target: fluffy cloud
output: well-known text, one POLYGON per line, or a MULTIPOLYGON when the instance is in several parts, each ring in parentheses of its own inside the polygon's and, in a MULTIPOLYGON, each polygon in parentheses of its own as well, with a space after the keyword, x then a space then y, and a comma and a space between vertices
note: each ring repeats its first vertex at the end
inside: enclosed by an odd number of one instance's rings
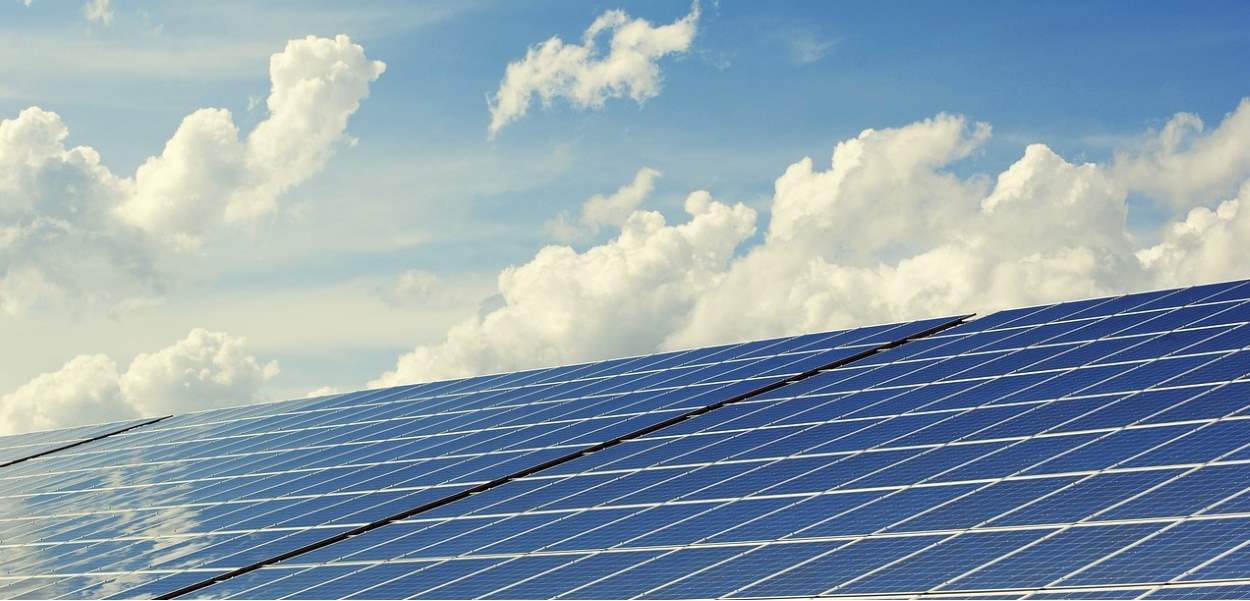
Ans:
POLYGON ((67 147, 68 129, 57 114, 32 106, 13 119, 0 120, 0 311, 12 315, 39 303, 61 299, 83 300, 109 307, 160 291, 159 258, 167 247, 195 247, 216 225, 249 223, 275 210, 278 196, 320 170, 343 138, 347 120, 368 93, 368 85, 384 71, 384 64, 366 59, 362 48, 343 35, 333 39, 309 38, 292 41, 270 61, 271 92, 268 98, 269 116, 242 140, 228 110, 203 108, 185 118, 161 154, 145 161, 132 178, 111 174, 96 151, 88 146, 67 147))
MULTIPOLYGON (((1125 149, 1109 164, 1071 163, 1041 143, 1027 146, 1019 159, 997 175, 955 176, 951 167, 978 150, 990 136, 990 127, 947 114, 891 129, 870 129, 835 146, 829 167, 820 170, 809 157, 792 164, 776 181, 765 240, 739 255, 729 256, 751 229, 745 218, 734 227, 704 228, 706 244, 719 250, 700 264, 683 259, 706 245, 684 246, 676 261, 656 262, 658 279, 639 278, 635 261, 599 260, 647 240, 633 231, 640 219, 658 219, 658 215, 639 211, 625 223, 621 238, 578 254, 565 247, 548 247, 529 264, 505 272, 499 282, 506 304, 484 318, 454 328, 442 343, 408 353, 377 383, 397 383, 882 322, 1041 303, 1250 276, 1244 253, 1250 246, 1250 186, 1244 128, 1250 121, 1250 101, 1244 101, 1219 127, 1205 133, 1193 117, 1179 116, 1162 130, 1125 149), (1151 194, 1176 211, 1155 243, 1144 243, 1128 229, 1129 194, 1151 194), (678 293, 669 283, 695 281, 678 293)), ((704 218, 697 213, 686 226, 657 226, 660 232, 692 226, 704 218)))
POLYGON ((598 234, 604 226, 622 226, 635 210, 650 196, 654 189, 654 180, 660 176, 660 171, 644 166, 636 174, 633 180, 610 195, 595 194, 582 205, 579 217, 572 217, 568 211, 562 211, 554 218, 544 225, 548 233, 558 240, 568 242, 590 238, 598 234))
POLYGON ((270 114, 242 141, 229 111, 222 109, 201 109, 185 118, 160 155, 149 159, 139 167, 134 179, 134 193, 122 202, 118 213, 128 221, 158 235, 171 235, 194 240, 210 226, 223 222, 247 222, 274 211, 278 196, 320 170, 343 138, 347 121, 370 91, 368 86, 384 72, 385 64, 367 59, 362 48, 343 34, 333 39, 311 37, 289 41, 284 51, 273 55, 270 60, 271 90, 266 103, 270 114))
POLYGON ((89 147, 66 148, 64 142, 69 132, 56 114, 33 107, 22 111, 15 120, 0 120, 0 312, 11 315, 20 313, 38 303, 80 298, 109 307, 157 288, 156 255, 144 231, 115 217, 115 203, 133 188, 130 182, 113 176, 100 162, 99 154, 89 147))
POLYGON ((622 226, 618 238, 580 253, 567 246, 547 246, 526 264, 504 270, 497 283, 503 300, 502 306, 454 326, 442 343, 418 348, 399 358, 396 368, 370 384, 378 386, 615 356, 658 345, 700 296, 719 282, 736 247, 754 231, 755 212, 741 204, 731 206, 713 200, 707 192, 695 192, 686 199, 685 208, 691 218, 685 223, 670 226, 658 212, 636 211, 622 226))
POLYGON ((1171 207, 1183 210, 1198 205, 1211 203, 1213 198, 1229 197, 1250 174, 1250 98, 1242 100, 1238 107, 1213 131, 1205 132, 1205 125, 1198 115, 1179 113, 1169 120, 1161 130, 1149 136, 1141 143, 1118 153, 1114 162, 1115 176, 1138 190, 1171 207))
POLYGON ((279 369, 276 362, 261 363, 247 352, 246 339, 195 328, 187 337, 171 346, 149 354, 141 354, 134 358, 119 384, 123 397, 141 415, 165 414, 249 403, 257 399, 262 384, 276 375, 279 369))
POLYGON ((664 56, 688 50, 695 37, 700 10, 696 1, 688 15, 672 23, 656 27, 642 18, 632 19, 623 11, 611 10, 598 17, 584 33, 582 44, 569 44, 556 36, 528 49, 525 57, 508 65, 498 90, 488 102, 491 118, 489 129, 492 136, 508 124, 527 114, 533 96, 537 95, 545 107, 558 97, 581 109, 600 108, 607 99, 628 96, 639 103, 660 94, 660 74, 657 61, 664 56), (602 54, 598 45, 599 35, 611 33, 606 56, 602 54))
POLYGON ((83 355, 70 360, 59 370, 38 376, 16 390, 0 397, 0 435, 59 427, 181 412, 261 401, 260 386, 279 372, 276 362, 262 363, 247 352, 245 339, 197 329, 174 345, 150 354, 142 354, 135 358, 124 372, 119 372, 116 362, 104 355, 83 355))
POLYGON ((884 256, 905 256, 929 245, 934 238, 975 211, 975 202, 986 186, 981 177, 966 181, 940 170, 944 166, 967 156, 988 138, 991 130, 987 124, 967 124, 962 117, 942 115, 900 128, 863 131, 858 137, 836 144, 830 170, 817 171, 808 157, 788 167, 775 186, 768 242, 777 245, 794 245, 826 256, 837 255, 843 263, 872 264, 884 256))
POLYGON ((1245 182, 1236 198, 1224 202, 1214 209, 1199 207, 1191 209, 1184 219, 1168 226, 1159 244, 1139 251, 1137 257, 1161 285, 1190 284, 1241 278, 1247 276, 1246 257, 1250 242, 1250 211, 1244 207, 1250 206, 1250 182, 1245 182))
MULTIPOLYGON (((855 139, 837 145, 829 171, 814 171, 808 159, 791 166, 777 182, 768 239, 733 263, 722 285, 704 295, 664 346, 686 346, 968 311, 986 312, 1005 307, 1247 276, 1234 250, 1250 243, 1250 229, 1239 225, 1235 203, 1216 210, 1196 207, 1186 220, 1168 227, 1160 246, 1143 249, 1127 228, 1127 194, 1143 189, 1138 179, 1124 176, 1125 151, 1115 166, 1070 163, 1042 144, 1033 144, 987 188, 982 177, 957 178, 946 169, 985 142, 989 128, 968 125, 959 117, 942 116, 890 130, 867 130, 855 139)), ((1218 129, 1192 142, 1191 151, 1209 154, 1240 127, 1244 105, 1218 129)), ((1220 177, 1198 172, 1185 190, 1224 186, 1244 175, 1233 169, 1220 177)), ((1170 155, 1172 161, 1189 162, 1194 158, 1184 153, 1170 155)), ((1154 139, 1146 147, 1166 144, 1154 139)))
POLYGON ((801 209, 808 218, 788 221, 777 211, 767 241, 733 263, 722 286, 701 297, 682 327, 670 336, 666 346, 684 346, 800 332, 1093 295, 1123 289, 1140 271, 1132 254, 1134 248, 1124 231, 1123 191, 1094 165, 1071 165, 1043 145, 1033 145, 982 194, 979 178, 964 181, 942 173, 941 168, 965 154, 967 147, 983 139, 983 128, 964 128, 959 118, 947 117, 915 123, 902 128, 862 134, 856 141, 871 142, 878 136, 905 142, 899 146, 866 144, 876 150, 853 154, 851 165, 839 164, 840 144, 830 171, 814 172, 806 160, 791 166, 777 182, 773 208, 801 209), (899 147, 907 157, 918 153, 916 139, 940 150, 924 161, 890 160, 899 147), (881 161, 901 171, 885 175, 874 169, 881 161), (899 182, 899 194, 889 194, 887 182, 891 180, 899 182), (804 190, 800 201, 793 200, 794 189, 804 190))

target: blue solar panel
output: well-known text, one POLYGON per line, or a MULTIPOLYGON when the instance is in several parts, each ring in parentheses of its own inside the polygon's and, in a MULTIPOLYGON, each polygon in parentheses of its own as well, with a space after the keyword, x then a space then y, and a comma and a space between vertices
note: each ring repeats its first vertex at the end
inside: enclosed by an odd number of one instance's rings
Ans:
POLYGON ((260 595, 451 598, 731 598, 830 595, 991 595, 995 598, 1114 598, 1239 592, 1227 582, 1250 578, 1250 492, 1250 416, 1247 304, 1250 286, 1239 282, 1001 312, 855 361, 530 474, 267 567, 273 575, 213 585, 196 594, 260 595))
POLYGON ((89 425, 63 429, 39 431, 0 437, 0 467, 6 467, 44 455, 81 445, 94 440, 149 423, 154 420, 132 420, 128 421, 89 425))
MULTIPOLYGON (((0 590, 19 596, 157 596, 221 576, 427 506, 432 506, 537 468, 791 379, 956 322, 946 318, 631 358, 182 415, 10 465, 0 475, 0 590)), ((407 563, 395 584, 380 583, 373 595, 394 596, 398 591, 465 577, 499 561, 474 557, 460 562, 426 559, 407 563)), ((523 535, 536 519, 525 517, 499 524, 497 520, 458 520, 439 530, 439 540, 422 539, 427 553, 453 555, 478 549, 477 537, 487 531, 523 535)), ((0 447, 18 449, 89 440, 95 430, 76 430, 0 439, 0 447)), ((355 581, 365 577, 338 565, 318 573, 355 581)), ((387 563, 367 573, 374 580, 397 571, 387 563)), ((293 575, 290 592, 310 588, 293 575)), ((619 491, 645 497, 662 489, 619 491)), ((417 550, 394 547, 389 557, 417 550)), ((252 581, 228 579, 231 588, 252 581)))
POLYGON ((1243 598, 1250 592, 1250 283, 1236 282, 1003 311, 950 328, 950 318, 858 329, 175 416, 155 423, 135 422, 0 438, 0 597, 201 596, 251 598, 746 598, 820 595, 1027 598, 1243 598))

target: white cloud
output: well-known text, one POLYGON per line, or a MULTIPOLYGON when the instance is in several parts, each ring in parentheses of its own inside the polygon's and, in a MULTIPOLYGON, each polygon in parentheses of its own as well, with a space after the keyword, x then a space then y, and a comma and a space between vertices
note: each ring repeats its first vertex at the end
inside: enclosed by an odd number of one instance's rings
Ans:
POLYGON ((579 217, 572 217, 568 211, 562 211, 554 218, 545 224, 545 229, 557 240, 569 242, 590 238, 598 234, 603 226, 622 226, 630 216, 654 191, 654 180, 661 175, 659 171, 648 167, 642 167, 636 174, 633 180, 610 195, 595 194, 582 205, 579 217))
POLYGON ((166 244, 181 248, 196 246, 215 226, 247 224, 275 210, 279 196, 320 169, 343 138, 347 120, 368 93, 368 85, 384 71, 384 64, 366 59, 363 49, 344 35, 331 39, 308 38, 292 41, 270 60, 272 87, 267 103, 269 115, 242 141, 228 110, 203 108, 186 117, 160 155, 147 159, 132 178, 113 175, 90 146, 65 147, 70 132, 57 114, 32 106, 13 119, 0 120, 0 311, 13 315, 40 303, 81 300, 111 308, 135 298, 160 293, 159 259, 166 244))
POLYGON ((1209 204, 1214 198, 1229 197, 1250 174, 1250 98, 1242 100, 1238 107, 1214 130, 1207 132, 1203 122, 1196 114, 1178 113, 1169 120, 1161 130, 1145 138, 1143 142, 1117 153, 1113 167, 1117 178, 1173 208, 1185 209, 1200 204, 1209 204))
POLYGON ((556 36, 528 49, 525 58, 508 65, 498 90, 488 102, 491 115, 489 130, 492 136, 505 126, 525 116, 535 93, 546 107, 556 98, 562 98, 578 109, 601 108, 607 99, 627 96, 640 103, 660 93, 660 73, 657 61, 664 56, 688 50, 696 34, 700 8, 695 1, 688 15, 672 23, 656 27, 642 18, 632 19, 622 10, 607 11, 597 18, 585 32, 581 44, 569 44, 556 36), (606 56, 602 55, 598 43, 598 36, 611 32, 606 56))
POLYGON ((929 245, 936 236, 965 219, 975 208, 975 199, 983 193, 987 184, 981 177, 964 180, 942 170, 943 166, 968 156, 990 136, 990 126, 982 123, 968 125, 963 118, 942 114, 898 129, 864 130, 858 137, 836 144, 830 170, 816 171, 809 157, 791 165, 776 182, 768 240, 775 244, 791 244, 854 264, 871 265, 885 256, 905 256, 929 245))
POLYGON ((134 359, 121 379, 122 395, 142 416, 243 404, 259 400, 260 385, 278 374, 277 362, 261 363, 247 353, 246 340, 223 333, 194 329, 184 339, 171 346, 149 354, 141 354, 134 359))
POLYGON ((100 162, 100 156, 90 147, 65 148, 64 142, 69 132, 56 114, 32 107, 21 112, 15 120, 0 120, 0 312, 16 315, 39 303, 50 304, 77 299, 111 308, 125 300, 159 290, 156 266, 157 256, 143 231, 116 218, 112 212, 118 198, 124 197, 131 187, 129 181, 113 176, 100 162))
POLYGON ((979 129, 967 130, 958 118, 938 118, 891 130, 864 133, 857 140, 866 142, 848 165, 840 164, 838 151, 830 171, 814 172, 806 160, 790 167, 777 183, 773 229, 765 243, 734 263, 722 285, 702 297, 683 325, 667 340, 667 346, 686 346, 1003 307, 1106 293, 1124 288, 1138 271, 1124 227, 1123 191, 1094 165, 1071 165, 1044 146, 1035 144, 984 193, 977 183, 942 174, 942 168, 984 137, 979 129), (924 161, 890 158, 919 152, 918 143, 945 150, 924 161), (807 218, 786 221, 780 207, 807 218), (875 170, 883 162, 895 170, 887 176, 875 170), (875 144, 877 135, 902 144, 875 144), (889 193, 890 180, 898 182, 899 194, 889 193), (933 194, 923 194, 927 183, 933 194))
MULTIPOLYGON (((791 166, 777 182, 772 221, 766 242, 734 262, 722 285, 702 296, 684 324, 666 342, 666 346, 683 346, 970 311, 987 312, 1002 308, 1250 275, 1232 249, 1250 244, 1250 228, 1237 227, 1235 206, 1225 205, 1218 214, 1200 207, 1183 224, 1170 227, 1163 245, 1143 250, 1127 228, 1127 195, 1141 184, 1116 167, 1069 163, 1042 144, 1034 144, 987 189, 982 190, 981 177, 957 178, 946 169, 985 141, 989 128, 966 128, 962 118, 941 116, 893 130, 867 130, 854 140, 838 144, 830 170, 815 173, 807 159, 791 166)), ((1209 154, 1230 131, 1224 127, 1192 142, 1194 151, 1209 154)), ((1202 186, 1226 186, 1242 174, 1227 171, 1222 179, 1203 172, 1194 175, 1202 186)), ((1178 152, 1170 160, 1189 163, 1194 157, 1178 152)), ((1239 127, 1231 117, 1225 126, 1239 127)))
POLYGON ((82 15, 89 21, 101 24, 106 26, 111 25, 114 19, 115 15, 110 6, 110 0, 88 0, 82 8, 82 15))
POLYGON ((48 429, 69 425, 102 422, 128 418, 135 415, 122 401, 116 364, 105 355, 81 355, 69 361, 58 371, 40 375, 11 393, 0 397, 0 434, 9 434, 48 429))
POLYGON ((625 222, 617 239, 579 254, 568 246, 547 246, 527 264, 508 268, 499 275, 498 287, 504 304, 480 317, 469 318, 452 328, 443 342, 421 347, 400 357, 395 368, 370 384, 378 386, 622 355, 656 346, 669 333, 700 295, 719 281, 737 245, 754 232, 755 212, 741 204, 730 206, 713 200, 706 192, 695 192, 688 197, 684 206, 691 217, 686 223, 670 226, 658 212, 637 211, 625 222))
POLYGON ((14 391, 0 397, 0 435, 60 427, 182 412, 261 401, 260 387, 279 372, 276 362, 262 363, 247 352, 245 339, 197 329, 170 347, 136 357, 125 372, 119 372, 116 363, 106 355, 83 355, 73 358, 57 371, 40 375, 14 391))
POLYGON ((1250 181, 1243 184, 1237 197, 1222 203, 1214 209, 1199 207, 1191 209, 1184 219, 1168 226, 1159 244, 1139 251, 1138 258, 1161 285, 1190 284, 1241 278, 1247 275, 1246 257, 1250 242, 1250 212, 1245 207, 1250 206, 1250 181))
POLYGON ((252 221, 275 210, 278 196, 319 170, 344 138, 347 121, 368 94, 369 84, 383 74, 385 64, 367 59, 362 48, 343 34, 333 39, 311 37, 290 41, 284 51, 270 57, 271 91, 266 103, 270 114, 242 141, 228 110, 204 108, 186 117, 160 156, 149 158, 135 173, 135 193, 120 204, 121 217, 154 233, 194 239, 211 226, 221 222, 236 223, 252 221))
MULTIPOLYGON (((728 255, 751 232, 749 219, 707 231, 701 238, 717 250, 700 261, 687 261, 705 250, 702 243, 664 252, 665 260, 643 261, 629 256, 667 248, 635 233, 640 220, 659 219, 654 213, 636 212, 626 224, 620 238, 578 254, 566 247, 546 247, 530 263, 500 275, 504 306, 452 329, 442 343, 423 347, 400 358, 396 369, 374 383, 398 383, 875 323, 1041 303, 1250 276, 1244 250, 1250 247, 1250 173, 1245 172, 1242 129, 1250 117, 1250 100, 1212 131, 1198 133, 1186 117, 1180 123, 1190 130, 1183 148, 1175 143, 1177 125, 1122 151, 1112 164, 1070 163, 1043 144, 1029 144, 1016 162, 997 175, 955 176, 951 167, 979 150, 990 136, 990 126, 945 114, 896 128, 870 129, 836 145, 828 169, 818 169, 808 157, 793 164, 776 180, 767 235, 761 243, 734 258, 728 255), (1127 227, 1130 193, 1149 193, 1180 209, 1155 246, 1144 246, 1127 227), (1217 191, 1241 187, 1237 197, 1229 201, 1217 191), (1154 165, 1158 178, 1134 161, 1154 165)), ((657 233, 692 226, 704 218, 698 212, 687 226, 654 226, 657 233)))

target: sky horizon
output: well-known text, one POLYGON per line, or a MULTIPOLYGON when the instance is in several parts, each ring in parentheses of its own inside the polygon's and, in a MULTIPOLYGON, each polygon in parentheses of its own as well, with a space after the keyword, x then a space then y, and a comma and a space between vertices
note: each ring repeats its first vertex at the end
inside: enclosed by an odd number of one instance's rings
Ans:
POLYGON ((0 10, 0 330, 7 366, 0 370, 0 434, 785 335, 1250 277, 1244 254, 1250 238, 1250 166, 1249 6, 1243 3, 1039 5, 991 2, 781 5, 740 2, 374 2, 355 7, 325 2, 166 4, 120 0, 11 0, 0 10))

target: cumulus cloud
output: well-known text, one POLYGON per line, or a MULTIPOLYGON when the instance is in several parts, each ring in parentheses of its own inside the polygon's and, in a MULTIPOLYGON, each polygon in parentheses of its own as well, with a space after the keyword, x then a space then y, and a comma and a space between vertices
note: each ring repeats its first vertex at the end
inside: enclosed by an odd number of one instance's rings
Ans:
POLYGON ((73 358, 57 371, 39 375, 13 392, 0 396, 0 435, 60 427, 182 412, 261 401, 260 387, 279 372, 277 362, 262 363, 246 351, 246 339, 196 328, 175 344, 155 352, 137 356, 123 373, 107 355, 84 355, 73 358))
POLYGON ((279 373, 277 362, 262 363, 246 351, 246 339, 195 328, 187 337, 171 346, 152 353, 137 355, 120 379, 122 397, 142 415, 165 414, 248 403, 257 400, 262 384, 279 373))
POLYGON ((550 235, 560 241, 569 242, 590 238, 598 234, 603 227, 608 226, 618 227, 624 224, 632 214, 654 191, 654 180, 661 175, 659 171, 648 167, 640 168, 632 181, 609 195, 596 194, 582 204, 579 217, 574 217, 567 211, 562 211, 544 225, 550 235))
POLYGON ((384 71, 384 64, 367 59, 362 48, 343 35, 332 39, 310 37, 292 41, 269 61, 272 86, 267 102, 269 115, 242 140, 228 110, 203 108, 186 117, 158 156, 147 159, 132 177, 115 176, 102 162, 99 153, 87 146, 66 147, 69 130, 57 114, 37 107, 26 108, 13 119, 0 120, 0 311, 13 315, 41 302, 71 299, 112 307, 140 296, 160 293, 159 258, 167 248, 195 247, 215 226, 248 224, 275 210, 279 196, 320 169, 343 140, 347 121, 368 94, 368 85, 384 71))
MULTIPOLYGON (((766 241, 733 264, 722 286, 701 297, 682 327, 670 336, 666 346, 685 346, 725 340, 761 337, 965 311, 973 311, 1113 292, 1138 279, 1132 244, 1125 231, 1124 192, 1094 165, 1071 165, 1042 144, 1028 147, 1023 157, 999 175, 993 187, 981 194, 979 178, 960 180, 940 170, 983 137, 981 127, 968 131, 955 116, 915 123, 898 129, 860 134, 863 142, 879 135, 902 142, 920 140, 946 152, 932 154, 935 160, 891 162, 891 145, 866 144, 869 154, 856 154, 851 166, 839 165, 838 152, 829 171, 813 171, 803 163, 795 164, 777 181, 774 208, 796 187, 805 191, 804 208, 825 207, 804 221, 775 220, 766 241), (878 160, 903 169, 892 178, 903 183, 898 194, 870 184, 882 176, 871 168, 878 160), (906 186, 908 181, 933 183, 934 196, 926 199, 922 189, 906 186), (860 223, 868 232, 847 231, 860 223)), ((916 149, 911 143, 902 143, 908 156, 916 149)))
POLYGON ((343 34, 332 39, 312 37, 289 41, 284 51, 273 55, 270 61, 271 90, 266 103, 270 114, 244 139, 240 139, 230 112, 223 109, 201 109, 185 118, 160 155, 150 158, 139 167, 134 179, 134 192, 119 206, 119 214, 128 221, 154 233, 195 239, 209 227, 222 222, 236 223, 251 221, 275 210, 278 196, 320 170, 344 137, 347 121, 369 92, 369 85, 385 71, 384 63, 367 59, 362 48, 343 34))
MULTIPOLYGON (((82 8, 82 15, 89 21, 101 24, 107 26, 112 24, 115 16, 113 11, 110 6, 110 0, 89 0, 82 8)), ((29 1, 26 5, 29 6, 29 1)))
POLYGON ((114 176, 101 164, 98 152, 88 147, 66 148, 67 128, 56 114, 34 107, 22 111, 14 120, 0 120, 0 312, 11 315, 20 313, 41 302, 53 303, 75 298, 111 307, 122 301, 159 289, 155 265, 157 257, 144 231, 116 217, 114 211, 118 199, 124 197, 132 187, 131 182, 114 176))
POLYGON ((1118 152, 1113 165, 1116 177, 1149 196, 1174 208, 1187 209, 1197 204, 1208 204, 1214 199, 1231 195, 1250 174, 1250 98, 1242 100, 1238 107, 1214 130, 1207 132, 1205 124, 1196 114, 1178 113, 1169 120, 1162 129, 1149 135, 1141 143, 1118 152))
POLYGON ((1216 208, 1196 207, 1190 210, 1184 219, 1168 226, 1159 244, 1139 251, 1137 257, 1160 285, 1191 284, 1240 278, 1247 276, 1246 253, 1250 245, 1250 209, 1250 180, 1242 185, 1237 197, 1219 204, 1216 208))
POLYGON ((990 137, 990 127, 983 123, 968 124, 961 116, 942 115, 900 128, 863 131, 858 137, 836 144, 830 169, 818 171, 809 157, 792 164, 776 181, 768 237, 769 243, 801 246, 807 250, 838 255, 841 260, 858 264, 872 264, 884 256, 905 256, 930 244, 932 238, 968 217, 987 184, 982 177, 964 180, 944 171, 942 167, 969 155, 990 137))
MULTIPOLYGON (((1168 227, 1160 246, 1144 249, 1127 228, 1128 193, 1143 190, 1139 179, 1124 176, 1122 165, 1072 164, 1041 143, 1027 146, 1021 158, 994 178, 992 187, 979 176, 958 178, 947 169, 982 144, 989 135, 988 127, 968 126, 962 117, 942 116, 890 130, 867 130, 856 139, 838 144, 829 170, 815 172, 807 159, 791 166, 776 183, 772 220, 766 241, 733 263, 721 286, 702 296, 681 327, 668 338, 664 346, 686 346, 968 311, 986 312, 1001 308, 1250 275, 1231 250, 1250 243, 1249 231, 1237 229, 1236 204, 1216 209, 1196 208, 1186 220, 1168 227)), ((1241 124, 1235 115, 1217 130, 1192 142, 1192 152, 1208 153, 1241 124)), ((1228 170, 1221 179, 1204 173, 1194 174, 1203 186, 1225 186, 1243 174, 1228 170)), ((1171 154, 1171 161, 1189 162, 1191 155, 1171 154)), ((1140 148, 1120 156, 1148 156, 1140 148)), ((1155 139, 1145 146, 1165 144, 1155 139)))
POLYGON ((488 101, 491 118, 489 129, 492 136, 508 124, 521 118, 527 113, 534 95, 546 106, 559 97, 578 109, 601 108, 607 99, 628 96, 639 103, 660 94, 660 73, 658 60, 668 55, 688 50, 696 34, 700 10, 696 1, 689 14, 667 25, 654 26, 643 18, 631 18, 621 10, 608 11, 599 16, 584 33, 582 44, 568 43, 555 36, 529 49, 524 58, 508 65, 498 90, 488 101), (611 33, 605 56, 600 49, 598 37, 611 33))
POLYGON ((497 282, 503 305, 454 326, 442 343, 420 347, 400 357, 395 368, 370 384, 378 386, 624 355, 638 348, 653 348, 671 332, 699 296, 719 282, 737 245, 753 233, 756 213, 740 203, 732 206, 713 200, 707 192, 695 192, 684 201, 689 221, 670 226, 659 212, 637 211, 622 225, 618 238, 580 253, 567 246, 547 246, 528 263, 503 270, 497 282))
MULTIPOLYGON (((504 306, 451 330, 443 342, 407 353, 378 383, 398 383, 899 320, 1033 304, 1250 276, 1244 250, 1250 247, 1250 179, 1242 130, 1250 119, 1250 101, 1245 101, 1216 128, 1206 132, 1185 115, 1103 164, 1070 162, 1040 143, 1027 146, 1019 159, 999 174, 960 176, 952 168, 986 144, 991 127, 952 115, 940 115, 900 127, 868 130, 837 144, 826 168, 804 157, 776 179, 767 233, 761 242, 735 255, 734 250, 750 234, 754 215, 692 194, 724 215, 741 214, 720 227, 700 227, 699 243, 668 251, 667 261, 645 261, 653 270, 639 270, 636 254, 663 248, 635 231, 643 220, 659 220, 658 215, 640 210, 627 220, 620 238, 578 254, 568 247, 547 247, 525 266, 505 271, 499 280, 504 306), (1128 228, 1129 194, 1157 195, 1163 207, 1177 207, 1155 243, 1144 242, 1128 228), (701 262, 684 260, 713 249, 701 262)), ((683 226, 652 225, 657 233, 695 227, 705 216, 698 212, 683 226)))

